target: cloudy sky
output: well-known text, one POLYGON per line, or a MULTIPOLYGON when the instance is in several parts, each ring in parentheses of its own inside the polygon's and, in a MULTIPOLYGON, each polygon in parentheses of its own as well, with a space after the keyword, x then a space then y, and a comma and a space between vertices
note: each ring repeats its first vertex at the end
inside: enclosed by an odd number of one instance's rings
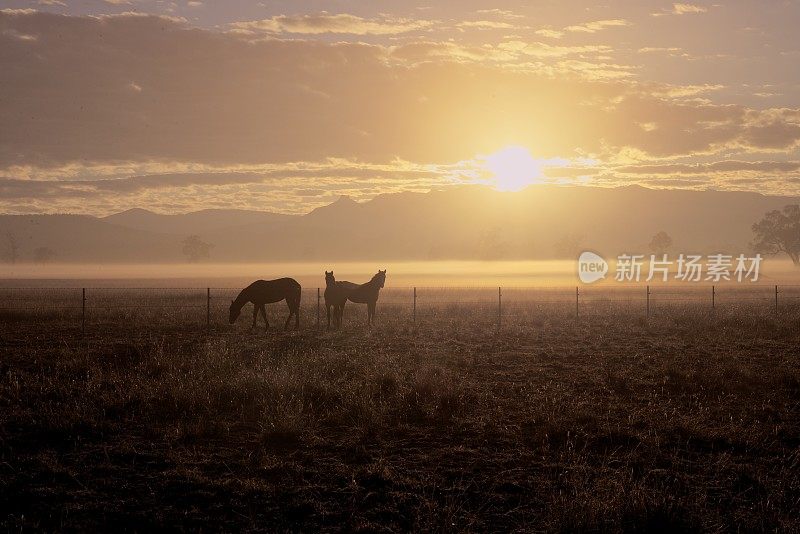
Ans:
POLYGON ((66 212, 104 214, 138 206, 166 212, 231 207, 302 213, 345 194, 364 200, 386 192, 421 191, 466 183, 488 183, 503 186, 542 182, 756 191, 800 195, 800 58, 800 0, 692 2, 547 0, 532 2, 509 1, 285 0, 204 0, 171 2, 156 0, 0 0, 0 211, 8 213, 66 212))

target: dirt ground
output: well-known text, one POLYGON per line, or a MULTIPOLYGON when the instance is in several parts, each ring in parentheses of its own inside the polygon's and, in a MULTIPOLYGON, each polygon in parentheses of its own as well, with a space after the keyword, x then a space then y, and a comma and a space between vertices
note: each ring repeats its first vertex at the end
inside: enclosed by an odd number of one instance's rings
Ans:
POLYGON ((800 522, 800 313, 773 316, 741 310, 724 314, 684 311, 645 318, 627 314, 575 319, 568 313, 511 315, 498 333, 492 313, 449 309, 428 315, 414 327, 405 316, 382 315, 371 330, 357 314, 339 332, 278 332, 248 331, 247 314, 238 325, 188 326, 133 317, 95 322, 83 337, 74 323, 43 312, 3 316, 0 344, 0 524, 3 530, 312 530, 553 531, 799 530, 800 522))

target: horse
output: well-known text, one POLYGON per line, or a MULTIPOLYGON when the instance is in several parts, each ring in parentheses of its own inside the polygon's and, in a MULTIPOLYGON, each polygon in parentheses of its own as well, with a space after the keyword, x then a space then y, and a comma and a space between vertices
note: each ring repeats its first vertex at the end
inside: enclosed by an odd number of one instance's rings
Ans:
POLYGON ((249 302, 253 302, 254 308, 252 330, 256 327, 259 312, 263 315, 265 322, 265 332, 269 327, 265 304, 279 302, 285 299, 290 311, 283 330, 288 329, 291 318, 295 316, 295 329, 299 327, 299 312, 301 296, 301 286, 297 281, 291 278, 281 278, 274 280, 257 280, 242 290, 235 300, 231 302, 229 313, 229 322, 233 325, 239 316, 244 305, 249 302))
POLYGON ((375 313, 375 309, 380 289, 384 287, 386 275, 386 270, 380 270, 372 278, 369 282, 360 285, 350 291, 347 296, 347 299, 355 303, 363 303, 367 304, 368 310, 368 325, 372 325, 373 320, 375 313))
POLYGON ((334 307, 334 324, 336 328, 340 328, 344 306, 346 303, 348 293, 359 286, 354 283, 346 281, 336 281, 334 275, 333 271, 325 271, 326 281, 326 288, 324 293, 325 303, 327 314, 327 329, 330 330, 331 322, 331 307, 334 307))

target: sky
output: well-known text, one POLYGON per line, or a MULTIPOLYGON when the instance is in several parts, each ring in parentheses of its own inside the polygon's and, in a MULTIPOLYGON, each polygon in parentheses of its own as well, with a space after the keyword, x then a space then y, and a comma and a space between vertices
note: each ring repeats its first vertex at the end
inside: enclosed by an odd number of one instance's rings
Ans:
POLYGON ((610 187, 635 184, 658 188, 741 190, 783 195, 800 195, 800 43, 800 0, 691 2, 631 1, 510 1, 284 0, 276 1, 46 0, 0 1, 0 213, 80 213, 103 215, 139 206, 168 214, 207 208, 241 208, 301 214, 344 195, 363 201, 388 192, 425 191, 479 182, 510 191, 541 182, 610 187))

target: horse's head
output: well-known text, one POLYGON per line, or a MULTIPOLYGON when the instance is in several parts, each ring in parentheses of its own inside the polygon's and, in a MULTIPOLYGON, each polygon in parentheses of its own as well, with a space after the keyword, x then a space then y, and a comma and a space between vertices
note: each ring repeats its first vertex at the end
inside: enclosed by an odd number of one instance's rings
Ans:
POLYGON ((325 275, 326 285, 333 285, 335 282, 335 280, 333 271, 328 272, 326 270, 325 275))
POLYGON ((234 324, 241 312, 241 307, 237 305, 235 301, 232 301, 230 306, 229 313, 229 323, 234 324))
POLYGON ((376 274, 374 278, 378 281, 380 289, 381 288, 383 288, 385 283, 386 275, 386 270, 379 270, 377 274, 376 274))

